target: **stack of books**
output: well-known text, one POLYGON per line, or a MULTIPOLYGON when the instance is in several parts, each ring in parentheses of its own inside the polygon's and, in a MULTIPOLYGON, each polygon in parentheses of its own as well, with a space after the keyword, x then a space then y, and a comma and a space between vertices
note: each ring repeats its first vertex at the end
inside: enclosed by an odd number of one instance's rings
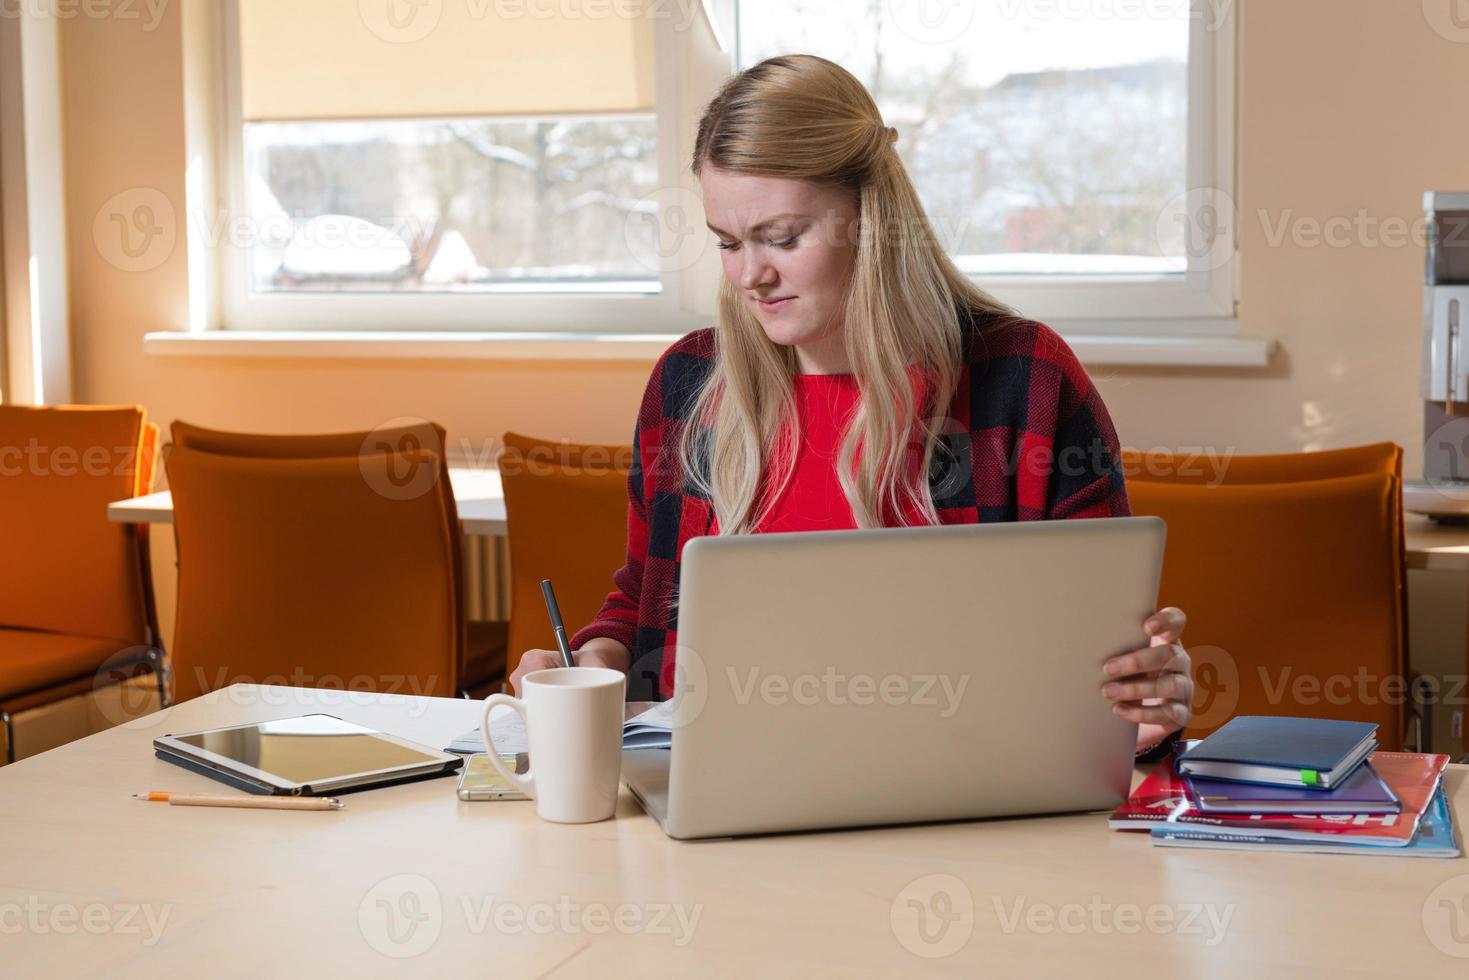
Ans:
POLYGON ((1460 853, 1441 779, 1450 758, 1444 755, 1376 751, 1375 726, 1363 723, 1291 717, 1244 716, 1233 719, 1203 741, 1183 743, 1177 753, 1147 777, 1108 821, 1113 830, 1147 830, 1157 846, 1425 857, 1455 857, 1460 853))

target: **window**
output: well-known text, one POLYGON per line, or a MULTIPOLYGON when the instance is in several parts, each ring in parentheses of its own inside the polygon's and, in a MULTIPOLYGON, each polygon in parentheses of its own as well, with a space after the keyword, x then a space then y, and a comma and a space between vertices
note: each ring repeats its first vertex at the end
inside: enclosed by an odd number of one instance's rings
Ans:
POLYGON ((738 8, 739 64, 743 68, 775 54, 800 51, 825 56, 852 71, 871 91, 886 122, 900 131, 898 149, 940 239, 963 271, 1031 315, 1063 321, 1068 332, 1106 331, 1177 330, 1169 318, 1233 316, 1233 224, 1229 221, 1230 119, 1217 119, 1228 85, 1233 23, 1217 4, 1194 1, 991 0, 987 2, 935 3, 930 0, 872 0, 856 18, 852 0, 741 0, 738 8))
POLYGON ((223 34, 226 214, 245 218, 207 229, 218 250, 226 327, 297 330, 557 330, 596 333, 677 333, 710 322, 720 266, 703 224, 687 159, 699 111, 729 72, 773 54, 801 51, 827 56, 852 70, 874 93, 939 235, 959 266, 996 294, 1070 334, 1217 334, 1233 332, 1232 113, 1233 5, 1210 0, 977 0, 957 3, 905 0, 470 0, 463 2, 227 0, 223 34))

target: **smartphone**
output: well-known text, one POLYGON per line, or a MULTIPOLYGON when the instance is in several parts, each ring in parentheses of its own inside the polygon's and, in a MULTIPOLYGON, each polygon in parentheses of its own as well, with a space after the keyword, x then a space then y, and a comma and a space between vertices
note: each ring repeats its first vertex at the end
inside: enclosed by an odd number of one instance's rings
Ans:
MULTIPOLYGON (((529 798, 507 780, 491 765, 488 755, 481 753, 469 756, 461 773, 457 793, 459 799, 466 801, 501 800, 524 800, 529 798)), ((525 772, 528 767, 527 753, 520 753, 516 756, 502 755, 501 759, 508 765, 513 767, 517 774, 525 772)))

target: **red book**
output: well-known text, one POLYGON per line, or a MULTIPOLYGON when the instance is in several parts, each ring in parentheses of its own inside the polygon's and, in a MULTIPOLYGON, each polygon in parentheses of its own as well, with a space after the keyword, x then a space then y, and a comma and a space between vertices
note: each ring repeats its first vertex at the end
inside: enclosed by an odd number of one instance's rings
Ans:
POLYGON ((1204 825, 1250 835, 1295 840, 1346 839, 1354 843, 1402 846, 1412 842, 1422 816, 1440 783, 1450 756, 1376 751, 1371 757, 1371 763, 1403 805, 1400 814, 1333 814, 1321 815, 1253 814, 1203 815, 1192 805, 1183 778, 1176 773, 1172 758, 1161 762, 1109 819, 1109 828, 1121 830, 1150 830, 1161 825, 1204 825))

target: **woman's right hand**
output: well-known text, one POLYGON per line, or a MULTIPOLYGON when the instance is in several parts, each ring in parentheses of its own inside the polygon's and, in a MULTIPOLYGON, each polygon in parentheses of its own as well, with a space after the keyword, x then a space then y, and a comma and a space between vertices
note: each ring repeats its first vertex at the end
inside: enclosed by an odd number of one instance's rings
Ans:
MULTIPOLYGON (((630 661, 630 655, 626 647, 616 641, 605 638, 595 638, 572 654, 574 665, 584 667, 605 667, 626 672, 630 661)), ((524 653, 510 678, 513 693, 517 696, 522 696, 522 679, 525 674, 538 670, 563 667, 563 661, 559 650, 532 649, 524 653)))
MULTIPOLYGON (((516 696, 522 696, 521 680, 524 675, 534 671, 558 667, 564 665, 559 651, 551 650, 533 649, 525 652, 522 656, 510 679, 513 691, 516 696)), ((578 656, 574 654, 572 659, 577 660, 578 656)))

